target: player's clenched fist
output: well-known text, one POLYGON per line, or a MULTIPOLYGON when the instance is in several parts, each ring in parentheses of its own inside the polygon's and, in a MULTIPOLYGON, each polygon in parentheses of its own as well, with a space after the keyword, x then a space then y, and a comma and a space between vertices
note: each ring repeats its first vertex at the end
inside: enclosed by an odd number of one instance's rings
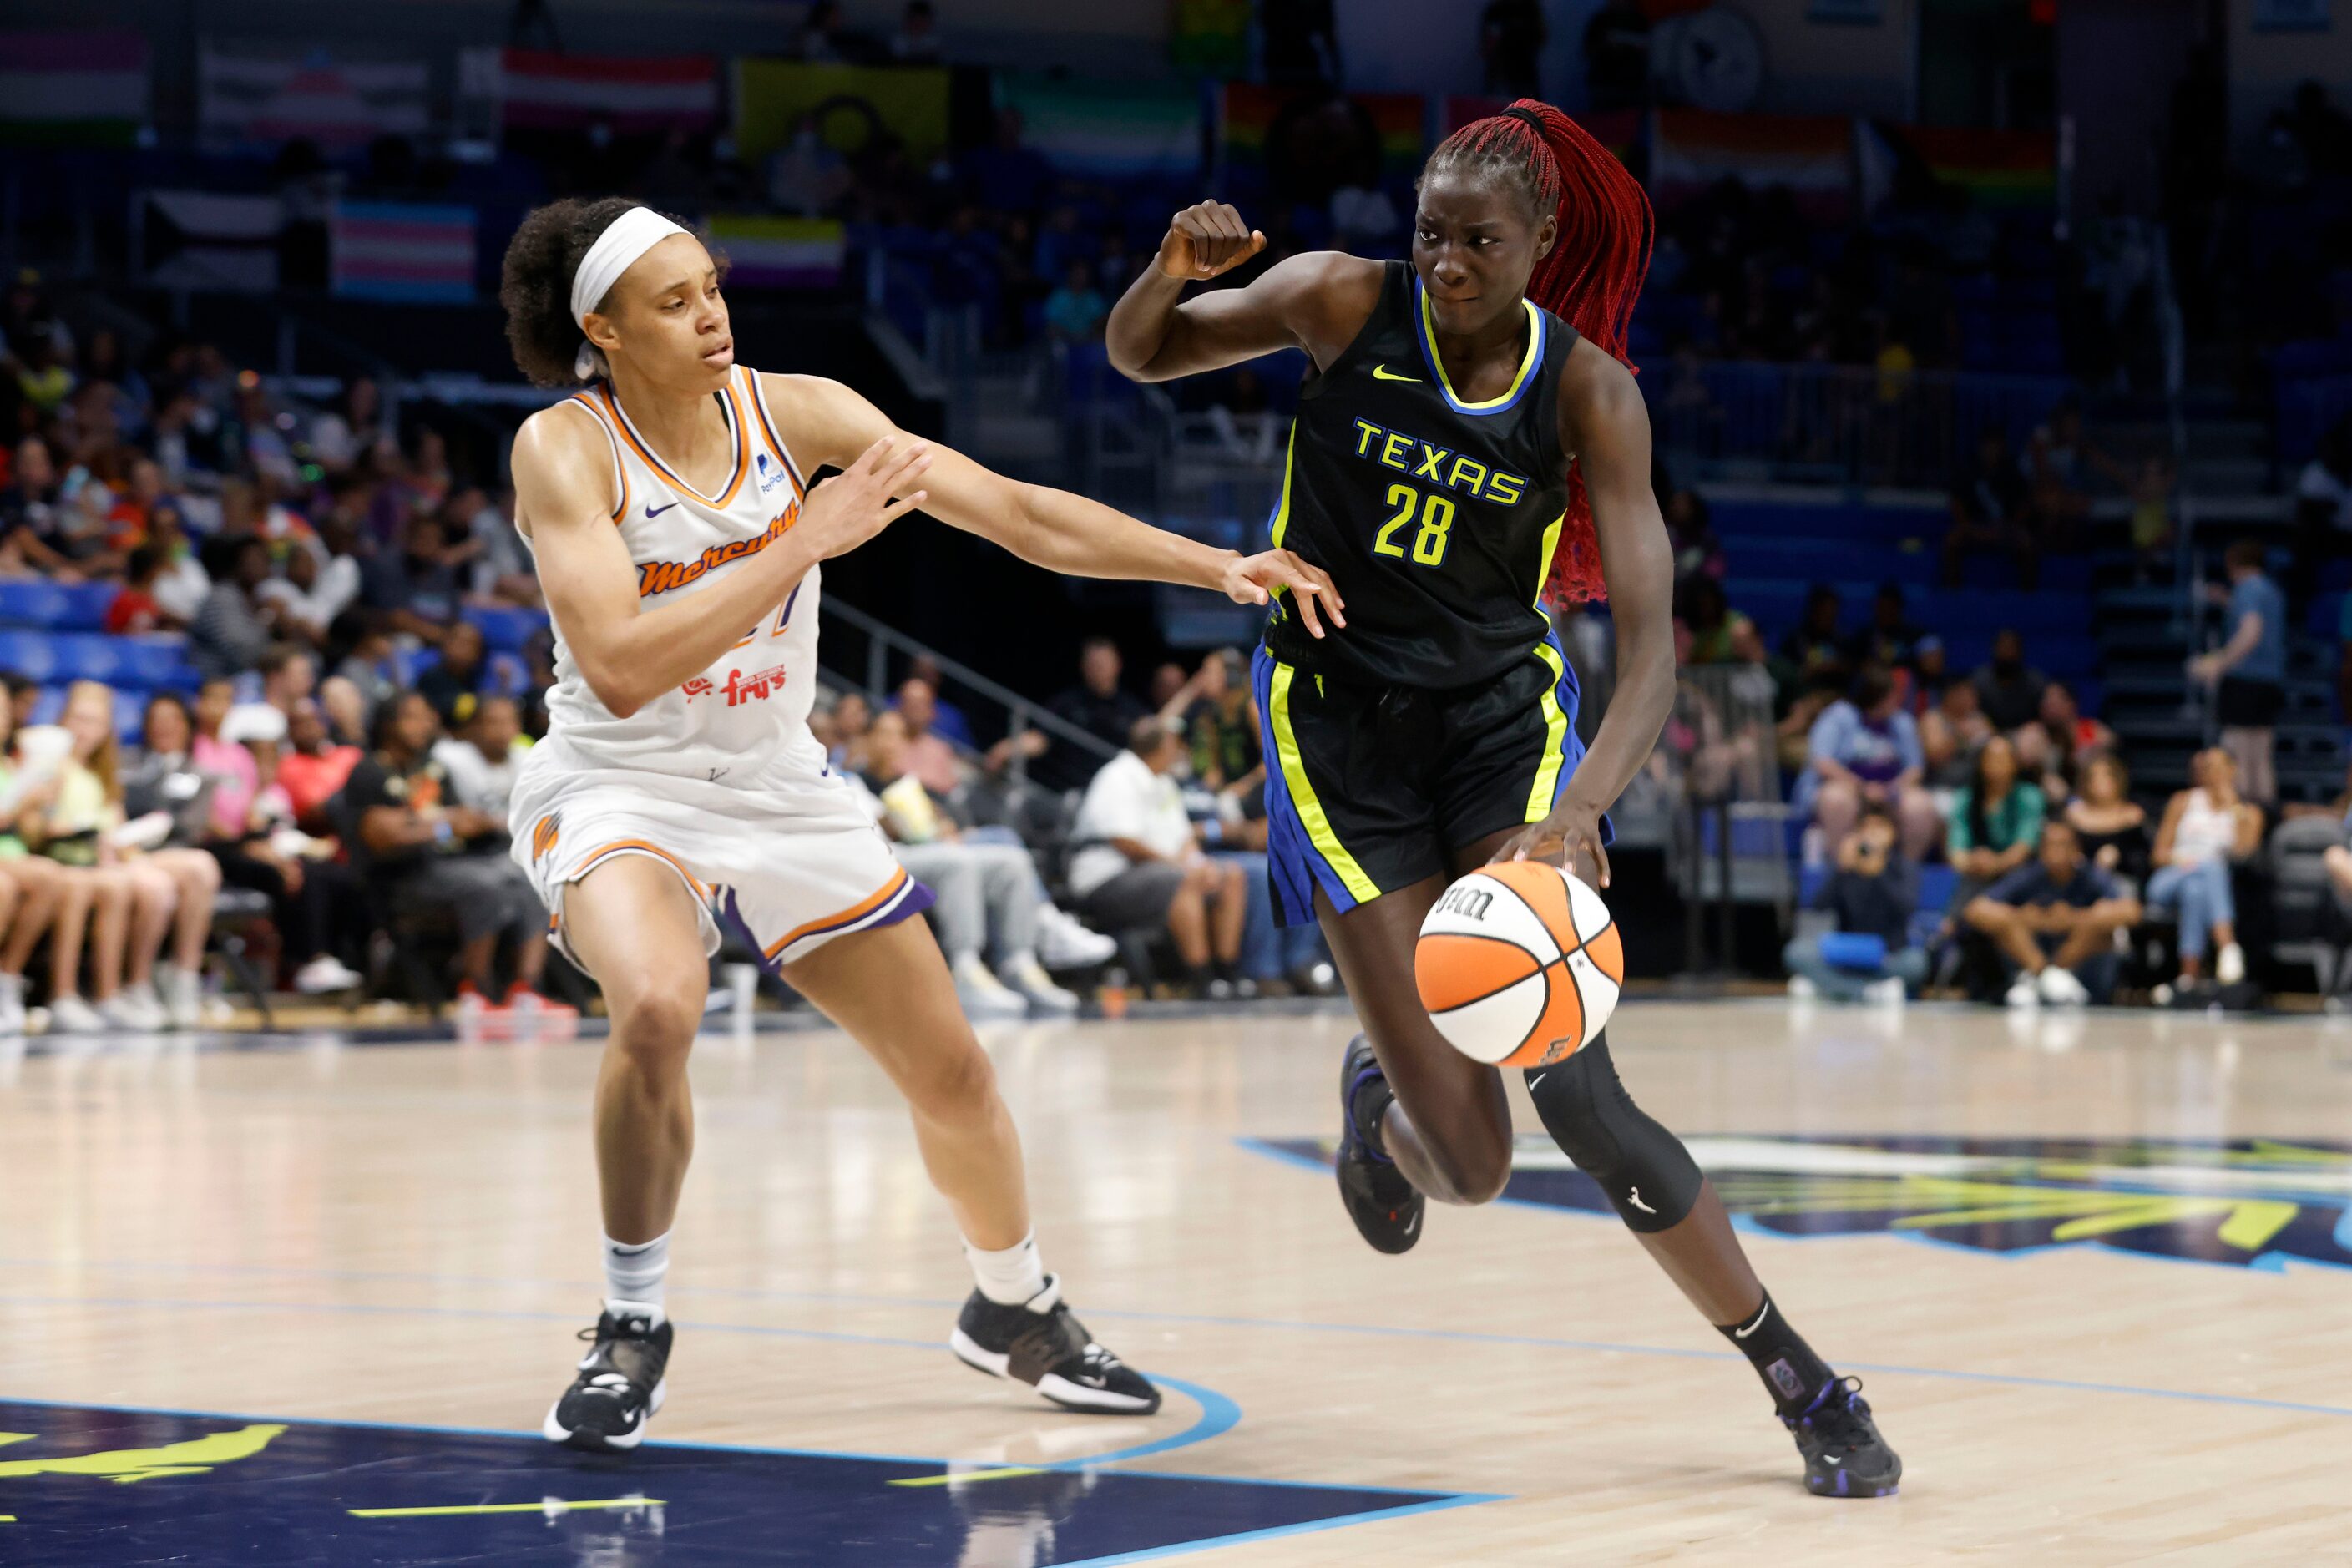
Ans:
POLYGON ((1266 244, 1264 233, 1249 228, 1231 204, 1203 201, 1176 214, 1158 254, 1158 265, 1164 275, 1177 279, 1208 279, 1218 276, 1261 252, 1266 244))

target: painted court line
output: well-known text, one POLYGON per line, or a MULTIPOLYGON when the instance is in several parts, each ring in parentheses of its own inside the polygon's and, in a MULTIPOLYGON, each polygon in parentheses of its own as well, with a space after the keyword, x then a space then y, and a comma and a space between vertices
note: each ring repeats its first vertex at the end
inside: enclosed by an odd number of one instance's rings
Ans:
POLYGON ((432 1506, 384 1509, 347 1509, 349 1516, 362 1519, 393 1519, 526 1513, 553 1514, 576 1510, 615 1510, 667 1506, 661 1499, 637 1497, 609 1500, 576 1500, 551 1499, 528 1503, 432 1506))

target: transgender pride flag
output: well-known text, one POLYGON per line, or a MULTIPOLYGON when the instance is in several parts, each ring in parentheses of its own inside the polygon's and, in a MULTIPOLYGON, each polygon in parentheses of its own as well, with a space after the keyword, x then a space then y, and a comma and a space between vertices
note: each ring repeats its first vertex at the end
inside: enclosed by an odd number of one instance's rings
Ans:
POLYGON ((468 302, 474 298, 476 255, 476 213, 470 206, 345 201, 339 203, 331 221, 331 291, 338 296, 393 301, 468 302))

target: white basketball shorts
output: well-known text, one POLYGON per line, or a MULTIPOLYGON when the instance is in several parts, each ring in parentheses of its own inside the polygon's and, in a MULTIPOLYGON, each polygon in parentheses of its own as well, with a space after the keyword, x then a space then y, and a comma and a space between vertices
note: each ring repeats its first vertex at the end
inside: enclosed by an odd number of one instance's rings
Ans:
POLYGON ((933 895, 898 864, 886 839, 846 782, 817 768, 781 760, 724 782, 596 766, 552 737, 534 749, 517 783, 510 809, 513 857, 528 872, 550 912, 550 939, 569 959, 588 967, 564 937, 563 903, 566 889, 616 857, 643 856, 674 869, 696 898, 706 953, 719 951, 722 926, 740 938, 771 970, 806 955, 835 937, 899 921, 929 907, 933 895))

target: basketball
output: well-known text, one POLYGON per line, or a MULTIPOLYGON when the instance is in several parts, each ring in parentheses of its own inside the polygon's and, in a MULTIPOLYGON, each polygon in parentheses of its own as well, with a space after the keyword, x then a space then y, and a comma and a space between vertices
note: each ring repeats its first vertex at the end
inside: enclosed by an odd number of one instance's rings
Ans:
POLYGON ((1441 1034, 1456 1048, 1479 1062, 1530 1068, 1561 1060, 1597 1037, 1614 1010, 1625 974, 1622 937, 1600 893, 1559 867, 1529 859, 1494 865, 1460 878, 1447 889, 1423 922, 1415 953, 1415 978, 1420 996, 1441 1034))

